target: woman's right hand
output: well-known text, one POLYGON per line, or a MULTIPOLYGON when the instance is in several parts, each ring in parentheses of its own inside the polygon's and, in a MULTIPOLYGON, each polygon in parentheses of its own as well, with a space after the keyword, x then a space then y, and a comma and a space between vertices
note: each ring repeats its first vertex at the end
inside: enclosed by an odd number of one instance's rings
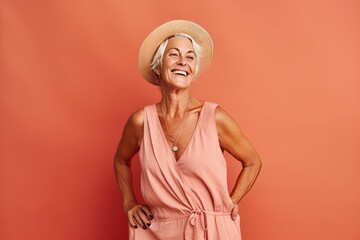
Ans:
POLYGON ((135 228, 138 228, 138 226, 142 227, 143 229, 147 229, 151 224, 151 222, 150 222, 153 218, 153 216, 151 212, 147 206, 139 204, 134 204, 136 205, 130 206, 130 207, 127 211, 128 220, 131 226, 135 228))

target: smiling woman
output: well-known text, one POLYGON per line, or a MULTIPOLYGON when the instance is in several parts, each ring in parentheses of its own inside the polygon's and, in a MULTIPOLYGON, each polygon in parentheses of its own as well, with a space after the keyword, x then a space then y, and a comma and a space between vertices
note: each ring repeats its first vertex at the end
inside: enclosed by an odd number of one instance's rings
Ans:
POLYGON ((129 221, 129 236, 131 240, 140 239, 207 239, 236 240, 241 239, 238 210, 238 203, 250 189, 256 180, 261 167, 261 161, 258 155, 237 124, 225 111, 216 104, 204 101, 191 95, 189 89, 192 83, 210 64, 213 52, 213 44, 210 35, 200 26, 192 22, 181 20, 175 20, 162 25, 149 34, 142 44, 139 54, 139 68, 144 78, 151 83, 160 87, 162 98, 160 102, 144 107, 131 115, 124 129, 114 160, 115 173, 123 199, 124 209, 129 221), (236 159, 242 162, 243 168, 231 193, 227 192, 227 171, 223 153, 225 149, 236 159), (140 203, 135 199, 130 165, 132 157, 139 151, 141 166, 141 190, 145 203, 140 203))
POLYGON ((161 65, 156 66, 153 70, 158 76, 158 80, 160 84, 160 78, 163 85, 172 88, 176 87, 181 88, 185 88, 190 86, 191 82, 195 79, 196 67, 196 57, 192 43, 190 39, 180 36, 176 36, 169 39, 164 54, 165 56, 162 57, 161 65))
MULTIPOLYGON (((189 35, 184 33, 178 33, 173 36, 175 37, 184 37, 190 40, 192 44, 194 51, 189 51, 190 55, 188 56, 187 57, 191 59, 196 59, 196 68, 195 77, 197 73, 197 69, 199 68, 201 52, 201 48, 199 44, 189 35), (195 56, 190 56, 192 55, 191 53, 195 54, 195 56)), ((169 39, 166 39, 161 43, 154 56, 153 60, 151 64, 151 69, 156 69, 162 63, 163 55, 169 39)), ((180 50, 175 48, 179 53, 180 51, 180 50)))

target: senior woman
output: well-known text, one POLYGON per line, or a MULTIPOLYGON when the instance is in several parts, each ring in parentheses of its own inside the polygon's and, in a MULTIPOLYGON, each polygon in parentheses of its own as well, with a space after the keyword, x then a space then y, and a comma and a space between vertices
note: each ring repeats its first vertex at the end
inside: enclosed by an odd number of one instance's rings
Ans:
POLYGON ((149 34, 141 46, 139 54, 139 67, 142 75, 146 80, 160 88, 162 96, 161 101, 134 112, 126 123, 114 160, 115 175, 122 195, 124 207, 129 223, 129 238, 145 240, 217 239, 226 240, 241 239, 238 211, 238 203, 250 189, 256 180, 261 167, 261 161, 258 155, 237 124, 221 107, 214 103, 204 101, 193 96, 189 89, 194 80, 201 75, 210 64, 213 53, 213 42, 208 32, 196 23, 183 20, 175 20, 162 25, 149 34), (223 151, 229 152, 233 157, 241 162, 243 167, 231 193, 227 189, 227 171, 223 151), (141 164, 141 190, 145 203, 138 202, 134 195, 130 165, 132 157, 138 152, 141 164))

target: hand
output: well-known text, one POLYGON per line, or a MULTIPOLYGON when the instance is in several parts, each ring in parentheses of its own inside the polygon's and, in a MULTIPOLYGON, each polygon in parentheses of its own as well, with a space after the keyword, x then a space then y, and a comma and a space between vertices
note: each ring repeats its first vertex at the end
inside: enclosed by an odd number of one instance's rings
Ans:
POLYGON ((143 229, 147 229, 151 224, 150 220, 154 219, 153 218, 153 216, 150 211, 148 207, 145 206, 140 204, 137 204, 133 206, 127 211, 128 220, 131 226, 135 228, 138 228, 138 226, 142 227, 143 229))
POLYGON ((232 203, 234 204, 233 207, 233 208, 231 212, 231 217, 233 221, 235 221, 238 215, 238 204, 236 203, 232 203))

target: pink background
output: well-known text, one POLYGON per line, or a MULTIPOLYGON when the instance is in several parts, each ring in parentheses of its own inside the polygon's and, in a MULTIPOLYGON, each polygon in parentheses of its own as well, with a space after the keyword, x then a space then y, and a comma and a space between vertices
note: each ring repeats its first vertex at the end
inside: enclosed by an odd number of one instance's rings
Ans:
MULTIPOLYGON (((0 177, 0 240, 70 240, 127 239, 127 223, 113 172, 113 158, 124 124, 130 113, 146 105, 159 101, 159 91, 142 79, 137 69, 137 54, 141 42, 152 29, 166 21, 174 19, 187 19, 199 23, 209 31, 215 43, 215 55, 210 69, 194 84, 192 91, 195 96, 218 103, 235 118, 255 146, 263 160, 263 170, 255 186, 240 204, 244 240, 360 240, 360 123, 360 2, 356 0, 318 0, 188 1, 174 2, 166 1, 64 0, 60 1, 42 0, 1 0, 0 5, 1 102, 0 177)), ((241 165, 227 155, 229 170, 229 187, 233 185, 241 165)), ((139 165, 137 157, 133 161, 135 179, 139 177, 139 165)), ((137 195, 139 181, 135 180, 137 195)))

